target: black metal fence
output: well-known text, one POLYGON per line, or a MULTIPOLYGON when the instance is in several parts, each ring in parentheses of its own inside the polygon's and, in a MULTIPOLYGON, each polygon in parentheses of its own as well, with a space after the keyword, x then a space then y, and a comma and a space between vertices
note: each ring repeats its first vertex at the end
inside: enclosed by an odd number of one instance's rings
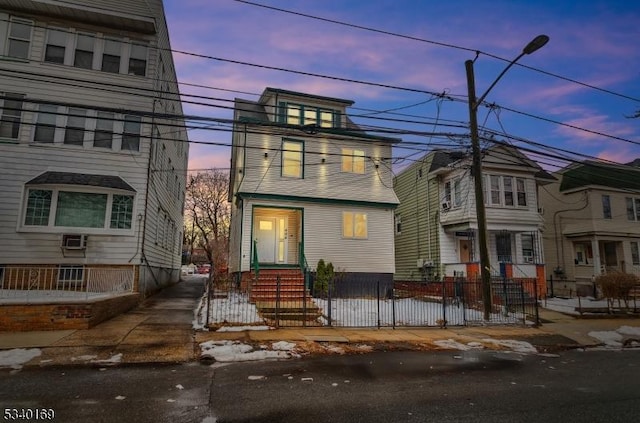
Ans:
POLYGON ((484 324, 539 324, 536 279, 492 279, 492 307, 488 321, 484 316, 481 280, 449 279, 441 281, 421 282, 412 281, 388 283, 371 280, 357 282, 349 281, 350 286, 346 290, 338 279, 319 290, 302 286, 296 280, 285 275, 277 277, 272 286, 249 285, 243 289, 232 284, 214 284, 214 288, 209 290, 207 312, 209 325, 216 328, 249 325, 260 325, 274 327, 304 326, 357 327, 377 328, 388 327, 439 327, 484 324))

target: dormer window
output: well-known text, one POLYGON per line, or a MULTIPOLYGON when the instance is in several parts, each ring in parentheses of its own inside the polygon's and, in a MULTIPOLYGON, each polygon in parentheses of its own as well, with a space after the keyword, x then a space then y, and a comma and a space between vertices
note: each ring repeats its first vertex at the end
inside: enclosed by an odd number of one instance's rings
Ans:
POLYGON ((317 125, 318 127, 333 128, 340 126, 340 113, 335 110, 300 104, 280 102, 280 108, 279 121, 285 123, 292 125, 317 125))

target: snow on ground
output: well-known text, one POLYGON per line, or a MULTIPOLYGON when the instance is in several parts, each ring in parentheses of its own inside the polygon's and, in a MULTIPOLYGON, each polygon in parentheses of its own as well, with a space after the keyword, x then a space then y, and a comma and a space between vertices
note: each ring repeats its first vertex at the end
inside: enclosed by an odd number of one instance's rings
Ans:
POLYGON ((78 291, 48 290, 12 290, 6 289, 0 291, 0 304, 44 304, 57 301, 61 301, 77 303, 82 303, 91 300, 106 298, 110 298, 120 294, 116 293, 98 293, 78 291))
POLYGON ((249 331, 255 331, 274 330, 275 328, 268 326, 261 325, 259 326, 224 326, 215 331, 218 332, 228 332, 249 331))
POLYGON ((614 331, 593 331, 588 333, 589 336, 602 342, 606 348, 640 347, 640 327, 623 326, 614 331))
POLYGON ((201 358, 208 357, 220 362, 228 362, 251 361, 270 359, 286 359, 299 356, 295 351, 295 344, 282 341, 271 344, 271 349, 254 350, 252 346, 236 341, 222 340, 224 341, 208 341, 200 344, 201 350, 201 358))
POLYGON ((19 349, 13 349, 0 351, 0 369, 5 368, 10 368, 14 370, 20 370, 24 364, 28 362, 34 358, 39 356, 43 353, 39 348, 26 349, 19 349))
POLYGON ((606 308, 608 305, 607 300, 596 300, 591 297, 569 298, 551 297, 544 300, 541 305, 547 309, 557 311, 565 314, 576 315, 581 314, 575 309, 580 307, 584 309, 593 308, 606 308))

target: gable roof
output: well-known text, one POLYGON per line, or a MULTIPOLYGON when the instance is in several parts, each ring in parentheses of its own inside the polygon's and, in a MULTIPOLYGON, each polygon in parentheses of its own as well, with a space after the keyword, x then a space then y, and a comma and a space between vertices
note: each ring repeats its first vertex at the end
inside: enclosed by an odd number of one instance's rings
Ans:
MULTIPOLYGON (((560 188, 560 192, 565 191, 582 188, 589 186, 599 186, 611 188, 640 190, 640 167, 624 165, 617 165, 592 161, 586 161, 577 165, 571 166, 562 172, 562 178, 560 188)), ((638 160, 630 163, 637 162, 638 160)))

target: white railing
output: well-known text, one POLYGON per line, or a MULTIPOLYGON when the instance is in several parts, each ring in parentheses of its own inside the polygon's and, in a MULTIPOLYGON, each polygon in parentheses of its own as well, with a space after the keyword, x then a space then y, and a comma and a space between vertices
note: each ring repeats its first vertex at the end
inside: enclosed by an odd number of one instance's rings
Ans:
POLYGON ((60 266, 37 267, 29 266, 12 266, 0 267, 0 301, 21 302, 45 302, 61 300, 85 300, 133 292, 135 271, 133 266, 114 268, 83 266, 60 266))

